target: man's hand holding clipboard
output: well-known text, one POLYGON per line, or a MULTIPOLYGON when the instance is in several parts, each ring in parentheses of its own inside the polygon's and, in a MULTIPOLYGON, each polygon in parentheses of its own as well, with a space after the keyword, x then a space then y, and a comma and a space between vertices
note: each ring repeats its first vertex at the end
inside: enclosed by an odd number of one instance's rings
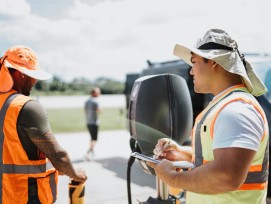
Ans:
MULTIPOLYGON (((148 165, 152 167, 152 164, 149 163, 157 164, 161 162, 161 160, 155 159, 151 157, 149 157, 145 155, 141 154, 137 152, 134 152, 130 155, 144 161, 146 161, 148 165)), ((194 164, 191 163, 186 161, 172 161, 174 162, 170 162, 177 168, 181 168, 184 169, 193 168, 195 167, 194 164)))

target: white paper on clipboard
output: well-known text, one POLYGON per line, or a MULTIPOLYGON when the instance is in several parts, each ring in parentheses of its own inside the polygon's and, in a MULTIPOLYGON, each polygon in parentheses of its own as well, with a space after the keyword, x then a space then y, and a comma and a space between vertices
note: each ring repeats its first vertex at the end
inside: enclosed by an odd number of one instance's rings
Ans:
MULTIPOLYGON (((137 158, 141 160, 148 161, 154 163, 160 163, 160 160, 155 159, 151 157, 141 154, 137 152, 134 152, 130 155, 137 158)), ((185 168, 185 169, 189 168, 193 168, 195 167, 194 164, 186 161, 174 161, 172 162, 175 167, 181 168, 185 168)))

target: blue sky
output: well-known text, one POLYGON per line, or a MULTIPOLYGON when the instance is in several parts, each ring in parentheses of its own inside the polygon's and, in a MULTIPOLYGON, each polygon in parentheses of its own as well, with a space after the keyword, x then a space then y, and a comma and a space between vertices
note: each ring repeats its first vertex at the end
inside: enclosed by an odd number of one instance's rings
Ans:
POLYGON ((11 46, 17 44, 23 44, 31 47, 38 53, 41 67, 51 73, 60 76, 65 80, 70 80, 75 77, 84 77, 92 79, 102 76, 124 81, 127 73, 139 72, 147 65, 146 60, 157 62, 167 60, 173 60, 177 59, 172 53, 174 45, 182 42, 194 44, 198 37, 202 36, 208 28, 221 28, 227 31, 238 43, 241 51, 247 51, 271 53, 271 23, 270 0, 229 0, 225 1, 209 0, 191 0, 187 1, 177 0, 45 0, 0 0, 0 50, 1 56, 11 46))

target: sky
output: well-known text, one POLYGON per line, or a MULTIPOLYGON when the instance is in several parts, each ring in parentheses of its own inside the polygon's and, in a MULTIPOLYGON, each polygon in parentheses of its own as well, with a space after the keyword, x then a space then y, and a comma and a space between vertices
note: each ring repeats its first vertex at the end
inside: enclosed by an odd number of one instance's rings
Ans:
POLYGON ((173 49, 176 43, 182 43, 194 45, 198 38, 204 35, 207 30, 213 28, 220 28, 229 33, 237 42, 241 52, 252 52, 271 53, 271 2, 267 0, 229 0, 225 1, 211 0, 92 0, 0 0, 0 53, 2 57, 6 50, 13 45, 20 44, 28 46, 35 50, 39 57, 40 67, 52 74, 60 77, 64 80, 69 81, 76 77, 82 77, 93 80, 99 77, 105 77, 121 81, 125 81, 126 74, 140 72, 147 67, 146 59, 152 62, 160 62, 178 59, 173 54, 173 49))

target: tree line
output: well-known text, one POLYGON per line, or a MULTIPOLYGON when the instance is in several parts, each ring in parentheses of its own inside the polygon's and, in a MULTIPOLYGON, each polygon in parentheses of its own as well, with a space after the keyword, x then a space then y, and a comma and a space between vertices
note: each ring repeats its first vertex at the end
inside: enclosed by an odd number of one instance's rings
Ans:
POLYGON ((84 95, 89 94, 91 90, 95 87, 99 87, 101 90, 102 94, 123 94, 124 92, 124 83, 108 78, 102 77, 98 78, 93 81, 87 79, 83 77, 74 79, 70 82, 66 82, 61 79, 60 77, 56 76, 54 76, 51 80, 47 81, 37 81, 37 82, 32 93, 34 95, 84 95))

